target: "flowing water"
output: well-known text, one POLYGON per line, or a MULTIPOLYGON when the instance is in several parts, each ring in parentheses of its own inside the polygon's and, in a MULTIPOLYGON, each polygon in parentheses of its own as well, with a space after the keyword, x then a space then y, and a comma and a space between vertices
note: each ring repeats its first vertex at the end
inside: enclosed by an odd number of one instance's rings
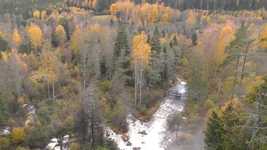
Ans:
POLYGON ((168 116, 178 113, 183 111, 184 105, 184 101, 186 97, 186 83, 181 81, 174 87, 169 90, 180 95, 179 99, 172 96, 167 96, 153 116, 149 122, 142 122, 136 119, 131 115, 128 116, 127 120, 129 127, 128 135, 126 136, 130 139, 125 140, 125 136, 118 134, 114 133, 110 128, 106 128, 106 133, 107 137, 113 140, 117 143, 119 149, 124 150, 164 150, 168 144, 174 140, 171 136, 169 137, 166 135, 171 135, 167 129, 167 124, 168 116))

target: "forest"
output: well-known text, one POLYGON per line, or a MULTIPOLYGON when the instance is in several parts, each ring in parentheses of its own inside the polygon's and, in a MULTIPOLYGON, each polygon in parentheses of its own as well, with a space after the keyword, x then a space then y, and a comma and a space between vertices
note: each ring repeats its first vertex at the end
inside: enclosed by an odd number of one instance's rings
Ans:
POLYGON ((267 1, 261 0, 140 0, 0 0, 0 150, 267 150, 267 10, 267 1))

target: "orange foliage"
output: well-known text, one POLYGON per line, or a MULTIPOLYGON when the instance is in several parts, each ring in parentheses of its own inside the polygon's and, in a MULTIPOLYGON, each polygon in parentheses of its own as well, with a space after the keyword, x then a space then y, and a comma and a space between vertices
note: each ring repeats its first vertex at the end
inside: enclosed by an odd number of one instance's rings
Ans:
POLYGON ((92 32, 98 33, 103 32, 103 28, 98 24, 93 24, 95 25, 91 25, 89 28, 89 31, 92 32))
POLYGON ((227 55, 225 52, 225 49, 230 43, 234 38, 235 31, 232 24, 229 23, 224 25, 219 33, 219 35, 217 40, 216 51, 214 55, 215 62, 217 62, 219 64, 223 63, 223 62, 227 55))
POLYGON ((56 28, 55 33, 56 37, 59 41, 60 45, 61 44, 66 40, 66 33, 64 27, 62 25, 58 25, 56 28))
POLYGON ((13 143, 18 144, 22 143, 25 139, 26 136, 25 131, 23 128, 14 128, 11 133, 11 138, 13 143))
POLYGON ((12 40, 13 44, 17 47, 21 44, 22 40, 22 39, 17 29, 15 28, 12 35, 12 40))
POLYGON ((263 25, 263 26, 259 36, 259 40, 260 44, 259 42, 261 48, 267 48, 267 24, 263 25))
POLYGON ((58 79, 57 74, 59 73, 58 70, 59 64, 57 56, 53 52, 49 51, 44 51, 42 54, 41 58, 41 62, 39 67, 37 71, 33 72, 31 79, 33 82, 37 83, 38 81, 47 80, 49 83, 54 82, 58 79))
POLYGON ((41 12, 39 10, 35 10, 33 13, 33 17, 39 19, 41 18, 41 12))
POLYGON ((76 26, 76 27, 72 35, 71 40, 71 46, 70 44, 71 49, 75 52, 73 53, 78 53, 79 51, 81 38, 80 40, 81 32, 81 31, 80 27, 76 26))
POLYGON ((133 46, 133 59, 135 64, 139 64, 140 63, 146 65, 149 63, 150 56, 151 52, 151 47, 147 42, 147 37, 145 33, 143 31, 142 33, 137 35, 133 37, 133 42, 132 40, 133 46))
POLYGON ((200 53, 205 59, 206 62, 207 60, 209 64, 213 64, 216 66, 222 64, 225 59, 227 55, 227 53, 225 51, 226 48, 234 38, 235 30, 234 25, 230 22, 227 23, 223 25, 221 25, 215 24, 210 26, 204 30, 202 34, 201 33, 199 37, 200 41, 199 40, 198 44, 197 48, 200 53))
POLYGON ((195 14, 193 10, 189 10, 187 14, 186 20, 186 24, 190 26, 192 26, 196 23, 197 19, 196 16, 197 16, 196 12, 195 14))
POLYGON ((120 14, 120 17, 129 18, 131 17, 135 19, 143 24, 148 23, 155 23, 160 21, 165 22, 169 22, 174 14, 173 10, 170 8, 158 3, 154 4, 145 3, 140 5, 136 5, 132 2, 128 0, 124 1, 119 1, 115 3, 110 6, 110 13, 113 15, 120 14))
POLYGON ((226 113, 224 112, 228 111, 229 108, 234 108, 237 112, 241 112, 243 108, 242 104, 240 103, 238 99, 233 99, 228 101, 224 104, 224 105, 221 110, 222 110, 222 113, 226 113))
POLYGON ((131 12, 133 12, 135 6, 134 3, 129 0, 124 0, 126 1, 118 1, 115 3, 113 3, 110 7, 110 13, 113 15, 115 15, 120 12, 120 13, 124 13, 124 15, 130 15, 131 12))
POLYGON ((31 24, 31 25, 27 27, 27 33, 29 38, 31 42, 31 44, 33 48, 37 48, 41 46, 43 41, 43 35, 42 31, 39 26, 35 24, 31 24))

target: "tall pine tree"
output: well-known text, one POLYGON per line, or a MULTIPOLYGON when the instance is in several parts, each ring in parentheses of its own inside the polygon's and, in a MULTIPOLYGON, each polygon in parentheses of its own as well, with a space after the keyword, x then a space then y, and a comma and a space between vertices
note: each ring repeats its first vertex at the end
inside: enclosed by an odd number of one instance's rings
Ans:
POLYGON ((223 142, 222 144, 223 139, 223 135, 224 131, 223 126, 223 122, 218 113, 214 110, 213 110, 210 115, 207 124, 207 128, 205 133, 205 137, 206 149, 209 150, 223 150, 223 142))
POLYGON ((158 27, 155 27, 152 37, 151 35, 149 39, 149 43, 151 46, 151 60, 149 66, 149 70, 147 71, 146 78, 149 85, 152 86, 160 85, 162 83, 161 80, 161 76, 160 71, 161 73, 161 67, 158 67, 161 65, 160 56, 161 51, 160 38, 160 33, 158 27))
POLYGON ((118 30, 117 37, 115 41, 113 57, 113 75, 118 74, 123 76, 123 78, 125 78, 128 85, 131 84, 132 80, 131 82, 132 71, 130 69, 130 50, 129 45, 128 36, 125 25, 120 25, 118 30))
POLYGON ((252 130, 252 134, 250 142, 250 148, 253 149, 262 150, 266 150, 267 148, 267 76, 265 76, 263 80, 265 81, 262 84, 256 88, 255 92, 250 94, 249 97, 249 98, 255 105, 254 109, 255 111, 254 117, 252 118, 253 122, 252 130))

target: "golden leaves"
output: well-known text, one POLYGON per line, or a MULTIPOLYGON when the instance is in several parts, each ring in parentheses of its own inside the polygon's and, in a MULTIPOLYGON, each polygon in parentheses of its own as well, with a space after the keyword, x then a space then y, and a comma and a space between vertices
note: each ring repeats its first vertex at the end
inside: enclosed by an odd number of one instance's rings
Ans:
POLYGON ((75 52, 73 53, 78 53, 80 48, 80 42, 81 38, 80 40, 81 32, 81 31, 79 27, 77 26, 76 26, 71 38, 71 46, 70 44, 71 49, 75 52))
POLYGON ((31 46, 36 49, 37 48, 41 46, 43 41, 43 35, 42 31, 39 26, 35 24, 31 24, 31 25, 27 27, 27 33, 29 38, 31 42, 31 46))
POLYGON ((133 42, 132 40, 133 46, 133 59, 135 64, 139 64, 140 63, 146 65, 149 63, 150 56, 151 52, 151 47, 147 41, 147 37, 145 33, 143 32, 140 33, 142 34, 139 34, 133 37, 133 42))
POLYGON ((98 24, 94 24, 90 26, 89 27, 89 32, 92 32, 99 33, 103 32, 103 28, 98 24))
POLYGON ((227 101, 221 109, 222 111, 222 113, 227 113, 227 111, 230 111, 228 109, 232 108, 236 110, 237 112, 241 112, 243 107, 242 106, 242 105, 239 101, 238 99, 234 98, 234 99, 227 101))
POLYGON ((59 43, 63 43, 66 39, 66 33, 64 27, 62 25, 58 25, 56 28, 55 33, 56 37, 59 41, 59 43))
POLYGON ((13 128, 11 134, 11 138, 13 143, 18 144, 22 143, 25 139, 26 135, 24 128, 17 127, 19 128, 13 128))
POLYGON ((33 10, 33 17, 37 19, 40 19, 41 17, 41 12, 39 10, 35 10, 34 12, 33 10))
POLYGON ((188 10, 186 19, 186 23, 188 26, 192 26, 195 25, 196 21, 197 23, 197 18, 196 18, 197 16, 196 12, 195 14, 193 10, 188 10))
POLYGON ((4 33, 0 31, 0 38, 4 36, 4 33))
POLYGON ((116 3, 115 3, 110 6, 110 10, 109 10, 112 15, 116 15, 116 14, 119 10, 118 11, 118 7, 116 3))
POLYGON ((222 25, 215 24, 211 25, 207 28, 199 35, 197 49, 200 55, 203 55, 203 58, 210 64, 212 64, 216 66, 222 64, 228 54, 225 51, 226 48, 234 38, 235 32, 235 25, 230 22, 228 22, 222 25), (210 59, 205 59, 208 58, 210 59))
POLYGON ((259 38, 259 44, 260 48, 267 48, 267 24, 264 24, 260 33, 259 38))
POLYGON ((125 15, 129 15, 135 8, 135 4, 129 0, 124 0, 126 1, 117 1, 117 2, 112 4, 110 7, 110 13, 113 15, 115 15, 120 12, 123 13, 125 13, 125 15))
POLYGON ((172 16, 173 16, 173 10, 170 8, 160 4, 156 3, 157 4, 153 4, 145 3, 140 5, 136 5, 132 2, 127 0, 125 1, 119 1, 115 3, 113 3, 110 7, 110 13, 113 15, 119 14, 125 17, 125 16, 129 18, 131 17, 144 24, 145 23, 155 23, 160 21, 164 22, 168 22, 170 21, 172 16))
POLYGON ((219 33, 216 46, 216 51, 214 55, 215 62, 217 62, 219 64, 223 63, 223 62, 227 55, 225 52, 225 49, 230 43, 234 38, 235 31, 232 24, 228 23, 224 25, 219 33))
POLYGON ((38 69, 32 74, 31 79, 33 82, 37 82, 42 80, 46 80, 50 82, 53 82, 57 80, 57 77, 59 64, 57 56, 53 52, 49 51, 45 51, 42 53, 40 65, 38 69))
POLYGON ((13 44, 17 47, 21 44, 22 40, 21 36, 16 28, 15 28, 12 35, 12 40, 13 44))

